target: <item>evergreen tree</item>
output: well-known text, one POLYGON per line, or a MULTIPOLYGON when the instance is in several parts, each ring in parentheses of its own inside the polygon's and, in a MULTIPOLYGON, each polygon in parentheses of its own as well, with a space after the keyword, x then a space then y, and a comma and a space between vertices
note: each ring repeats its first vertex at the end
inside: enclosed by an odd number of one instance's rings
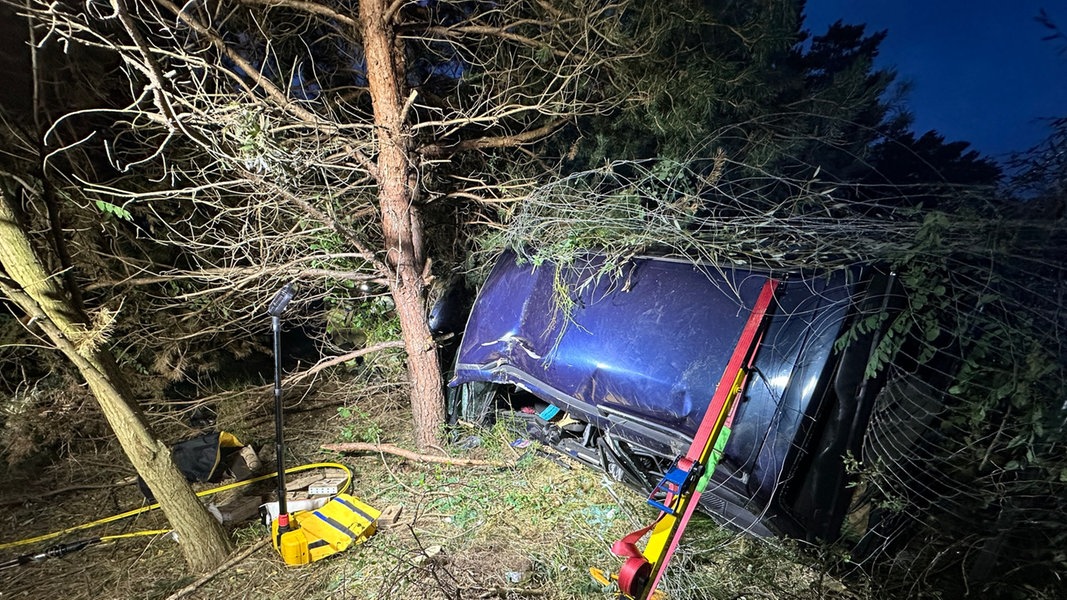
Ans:
POLYGON ((628 101, 608 117, 597 118, 583 127, 574 169, 608 160, 656 159, 683 160, 723 150, 732 161, 787 176, 819 167, 836 179, 849 180, 856 165, 861 165, 889 110, 884 97, 895 76, 892 71, 874 68, 874 59, 885 32, 867 35, 864 26, 834 23, 825 34, 812 37, 803 27, 803 3, 786 0, 770 2, 692 2, 679 0, 648 6, 625 21, 629 35, 649 37, 649 52, 613 71, 614 83, 621 89, 630 91, 628 101))

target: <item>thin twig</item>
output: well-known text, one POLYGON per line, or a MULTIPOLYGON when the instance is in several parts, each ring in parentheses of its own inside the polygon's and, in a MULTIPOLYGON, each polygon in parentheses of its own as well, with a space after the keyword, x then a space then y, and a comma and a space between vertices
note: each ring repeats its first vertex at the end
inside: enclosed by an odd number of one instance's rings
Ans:
POLYGON ((305 371, 296 374, 286 378, 285 382, 288 384, 297 383, 327 368, 341 364, 371 353, 392 348, 403 348, 405 343, 401 340, 392 340, 370 346, 319 362, 314 366, 305 371))
POLYGON ((360 29, 359 22, 351 17, 319 3, 296 0, 241 0, 242 4, 270 7, 285 7, 303 11, 326 18, 327 22, 332 21, 336 21, 350 27, 352 32, 358 33, 360 29))
POLYGON ((79 485, 74 485, 35 494, 31 496, 13 499, 4 500, 0 500, 0 506, 15 506, 49 497, 63 494, 75 491, 105 489, 110 489, 130 485, 136 482, 136 477, 131 476, 116 482, 107 484, 79 485))
POLYGON ((544 596, 547 592, 542 589, 530 589, 514 587, 496 587, 492 588, 468 588, 468 591, 483 590, 476 598, 480 599, 498 597, 503 598, 507 598, 513 595, 526 596, 544 596))

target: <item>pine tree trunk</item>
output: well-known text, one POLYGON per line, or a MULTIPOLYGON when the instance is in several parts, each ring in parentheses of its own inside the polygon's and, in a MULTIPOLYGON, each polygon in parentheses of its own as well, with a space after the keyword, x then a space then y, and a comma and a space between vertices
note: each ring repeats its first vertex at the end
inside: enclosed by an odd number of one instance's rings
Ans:
POLYGON ((4 293, 39 324, 52 341, 78 368, 98 402, 105 417, 130 461, 152 491, 178 537, 187 564, 194 572, 205 572, 221 564, 232 549, 220 525, 205 509, 171 459, 169 447, 154 436, 109 351, 102 347, 101 331, 93 331, 88 319, 71 304, 57 277, 48 275, 32 247, 24 229, 18 224, 14 207, 6 195, 0 193, 0 262, 9 278, 0 281, 4 293))
POLYGON ((367 67, 368 84, 374 111, 375 128, 378 134, 377 179, 387 262, 394 271, 389 283, 404 338, 411 389, 411 402, 416 442, 421 450, 437 444, 440 430, 444 422, 444 395, 439 361, 426 316, 426 264, 421 217, 415 205, 417 183, 414 174, 411 131, 405 117, 405 71, 403 46, 397 39, 388 11, 389 3, 384 0, 360 1, 360 16, 367 67))

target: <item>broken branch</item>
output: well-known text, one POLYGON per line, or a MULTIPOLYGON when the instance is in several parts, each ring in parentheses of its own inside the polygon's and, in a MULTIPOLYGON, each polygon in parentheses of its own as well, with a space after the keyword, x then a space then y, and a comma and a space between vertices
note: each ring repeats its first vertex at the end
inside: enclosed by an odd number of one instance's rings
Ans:
POLYGON ((266 545, 270 540, 270 536, 258 541, 251 546, 234 556, 212 571, 201 577, 192 583, 180 589, 164 600, 179 600, 192 593, 209 581, 223 572, 241 562, 266 545))
POLYGON ((382 454, 391 454, 415 462, 420 462, 461 466, 485 466, 499 468, 511 468, 515 466, 515 462, 490 461, 419 453, 400 448, 391 444, 378 444, 354 442, 347 443, 323 444, 321 449, 344 453, 353 452, 372 452, 382 454))
POLYGON ((401 340, 393 340, 384 342, 367 347, 317 363, 316 365, 303 372, 291 376, 286 379, 286 383, 290 384, 298 382, 327 368, 338 365, 371 353, 391 348, 403 348, 405 343, 401 340))

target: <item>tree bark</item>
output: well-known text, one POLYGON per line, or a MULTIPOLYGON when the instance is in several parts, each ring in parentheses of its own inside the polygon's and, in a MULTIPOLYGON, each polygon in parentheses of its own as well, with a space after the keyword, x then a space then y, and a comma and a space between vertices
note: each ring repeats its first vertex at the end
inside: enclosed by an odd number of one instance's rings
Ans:
POLYGON ((405 69, 403 48, 397 37, 386 0, 363 0, 359 7, 370 97, 372 101, 378 145, 376 164, 378 189, 387 264, 392 271, 389 284, 404 338, 411 389, 410 393, 416 445, 423 450, 437 445, 440 430, 444 423, 444 398, 442 377, 435 345, 427 322, 425 274, 427 270, 420 213, 415 205, 417 180, 414 171, 414 154, 410 127, 406 121, 405 69))
POLYGON ((73 306, 56 277, 47 273, 32 246, 26 231, 18 224, 15 206, 5 194, 0 193, 0 262, 9 278, 0 279, 0 287, 9 298, 41 326, 51 340, 75 365, 88 384, 128 458, 154 494, 171 525, 178 535, 183 554, 190 569, 196 572, 208 571, 224 561, 232 548, 220 525, 202 505, 171 458, 169 447, 155 437, 110 352, 103 347, 106 324, 100 324, 95 330, 85 314, 73 306))

